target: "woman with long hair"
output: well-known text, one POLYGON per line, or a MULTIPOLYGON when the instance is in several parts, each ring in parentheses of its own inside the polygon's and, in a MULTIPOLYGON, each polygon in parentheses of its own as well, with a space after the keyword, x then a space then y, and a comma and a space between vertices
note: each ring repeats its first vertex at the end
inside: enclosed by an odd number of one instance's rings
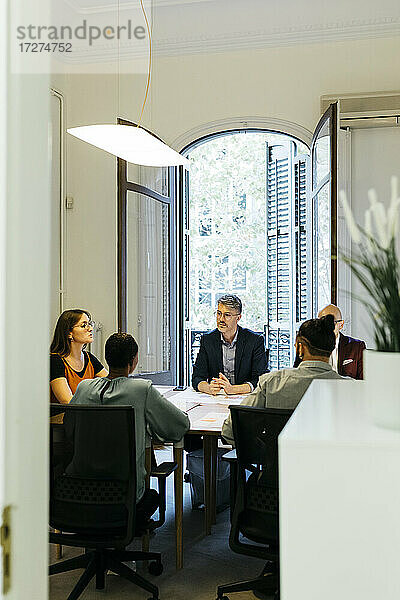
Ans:
POLYGON ((50 349, 50 401, 53 403, 68 404, 76 390, 79 383, 84 379, 90 379, 107 376, 108 372, 94 355, 84 349, 93 341, 93 323, 89 312, 81 309, 71 309, 63 312, 58 319, 50 349))

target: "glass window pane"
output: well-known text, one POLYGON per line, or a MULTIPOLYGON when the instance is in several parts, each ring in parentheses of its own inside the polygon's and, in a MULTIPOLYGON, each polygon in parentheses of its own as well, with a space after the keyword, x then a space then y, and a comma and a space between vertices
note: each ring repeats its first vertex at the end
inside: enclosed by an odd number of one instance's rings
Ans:
POLYGON ((321 129, 315 142, 313 153, 313 190, 320 184, 324 177, 330 173, 330 163, 331 159, 330 154, 330 119, 327 119, 321 129))
MULTIPOLYGON (((210 330, 216 326, 214 313, 216 300, 223 294, 234 293, 240 297, 244 307, 243 318, 240 324, 262 333, 266 321, 265 207, 266 135, 253 132, 244 134, 231 134, 211 139, 190 151, 191 168, 190 173, 190 257, 189 261, 190 323, 193 332, 210 330)), ((273 141, 281 140, 283 136, 274 136, 273 141)))
POLYGON ((127 201, 127 314, 128 332, 134 336, 139 346, 139 361, 136 373, 157 372, 169 370, 170 342, 170 329, 169 316, 170 312, 169 267, 169 206, 144 195, 128 191, 127 201))
POLYGON ((157 167, 137 165, 132 163, 127 163, 127 180, 128 182, 142 185, 166 197, 169 197, 169 171, 168 167, 157 167))
POLYGON ((315 301, 316 312, 331 302, 331 209, 330 186, 329 181, 314 198, 315 231, 314 232, 315 239, 314 244, 315 251, 314 270, 316 296, 315 301))

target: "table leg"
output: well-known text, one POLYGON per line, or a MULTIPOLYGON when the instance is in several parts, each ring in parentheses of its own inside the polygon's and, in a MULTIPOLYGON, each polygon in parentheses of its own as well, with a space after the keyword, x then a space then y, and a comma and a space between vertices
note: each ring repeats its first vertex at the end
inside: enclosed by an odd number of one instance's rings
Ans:
MULTIPOLYGON (((56 544, 56 559, 59 560, 63 557, 63 546, 60 544, 56 544)), ((60 530, 54 529, 55 533, 61 533, 60 530)))
POLYGON ((212 524, 216 524, 216 512, 217 474, 217 445, 218 439, 215 435, 211 437, 211 488, 210 495, 211 493, 210 515, 212 524))
POLYGON ((204 462, 203 466, 204 470, 204 493, 205 515, 205 534, 210 536, 211 532, 211 515, 210 511, 211 505, 211 447, 210 436, 204 435, 203 439, 204 455, 204 462))
POLYGON ((183 447, 174 446, 174 460, 177 464, 177 468, 174 472, 174 485, 175 507, 176 546, 176 569, 183 569, 183 447))
POLYGON ((204 435, 204 488, 205 510, 205 534, 210 536, 212 524, 216 522, 216 468, 217 446, 217 437, 214 435, 204 435))

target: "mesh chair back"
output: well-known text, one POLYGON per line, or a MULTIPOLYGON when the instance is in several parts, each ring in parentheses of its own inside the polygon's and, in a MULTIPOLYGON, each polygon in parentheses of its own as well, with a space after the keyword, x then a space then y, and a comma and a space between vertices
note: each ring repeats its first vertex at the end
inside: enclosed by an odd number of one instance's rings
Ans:
POLYGON ((83 478, 88 478, 129 481, 132 464, 132 450, 135 446, 134 416, 134 409, 130 407, 106 407, 68 406, 64 419, 64 423, 67 439, 73 441, 73 455, 70 463, 66 469, 66 473, 78 475, 83 478))
POLYGON ((61 473, 52 478, 50 512, 51 524, 58 529, 75 533, 88 534, 102 533, 106 530, 126 540, 133 537, 136 502, 136 453, 134 407, 120 406, 109 407, 66 405, 63 425, 70 449, 61 473))
POLYGON ((274 409, 239 406, 231 406, 232 424, 238 462, 238 487, 233 518, 230 544, 233 549, 244 553, 268 557, 261 549, 255 549, 238 542, 238 535, 239 531, 246 537, 256 542, 268 544, 272 549, 277 548, 279 537, 278 508, 278 437, 294 410, 284 409, 274 409))
POLYGON ((255 464, 262 469, 264 483, 273 486, 277 486, 278 476, 278 436, 293 413, 292 409, 259 408, 240 406, 231 406, 232 425, 238 461, 240 465, 252 471, 255 464))

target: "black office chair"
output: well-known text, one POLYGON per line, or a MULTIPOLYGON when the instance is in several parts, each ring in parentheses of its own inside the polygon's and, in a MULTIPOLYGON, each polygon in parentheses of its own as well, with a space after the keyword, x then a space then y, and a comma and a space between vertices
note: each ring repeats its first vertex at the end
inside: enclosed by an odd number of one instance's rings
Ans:
POLYGON ((159 592, 157 587, 122 563, 129 561, 150 561, 149 572, 155 575, 162 574, 161 554, 157 553, 124 550, 136 535, 142 535, 149 527, 149 522, 138 523, 136 517, 136 456, 134 408, 125 406, 101 407, 65 405, 64 427, 71 444, 68 450, 70 454, 64 456, 65 464, 60 474, 60 460, 50 462, 57 468, 52 469, 50 481, 50 525, 63 533, 50 532, 50 542, 75 547, 85 548, 85 553, 73 558, 49 566, 50 575, 80 568, 85 570, 67 599, 77 600, 92 578, 96 575, 96 589, 105 589, 105 573, 110 570, 151 593, 151 600, 158 600, 159 592))
POLYGON ((256 408, 243 406, 230 406, 237 457, 237 482, 235 503, 233 511, 229 544, 234 552, 265 559, 267 562, 259 577, 248 581, 243 581, 219 586, 217 590, 217 600, 228 600, 226 593, 244 591, 253 591, 279 598, 279 527, 278 504, 278 437, 294 410, 284 409, 256 408), (241 540, 242 536, 260 545, 250 544, 241 540))

